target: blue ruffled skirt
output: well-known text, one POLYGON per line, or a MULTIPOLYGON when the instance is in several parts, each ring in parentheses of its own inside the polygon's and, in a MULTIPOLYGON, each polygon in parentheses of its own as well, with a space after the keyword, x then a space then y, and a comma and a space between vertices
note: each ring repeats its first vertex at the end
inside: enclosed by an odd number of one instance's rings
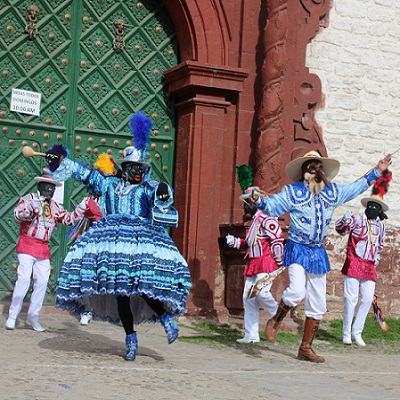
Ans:
POLYGON ((162 302, 165 310, 175 316, 184 314, 191 281, 187 263, 164 228, 148 221, 121 215, 109 215, 97 222, 72 245, 64 261, 58 280, 56 300, 56 307, 79 313, 90 310, 96 318, 119 323, 116 296, 122 295, 131 297, 131 306, 136 324, 143 322, 155 322, 160 318, 147 304, 141 296, 144 295, 162 302))
POLYGON ((308 273, 317 274, 324 274, 330 271, 330 262, 325 248, 323 245, 319 246, 305 245, 300 244, 291 240, 287 240, 284 249, 284 260, 283 262, 285 266, 289 266, 295 263, 303 266, 308 273))

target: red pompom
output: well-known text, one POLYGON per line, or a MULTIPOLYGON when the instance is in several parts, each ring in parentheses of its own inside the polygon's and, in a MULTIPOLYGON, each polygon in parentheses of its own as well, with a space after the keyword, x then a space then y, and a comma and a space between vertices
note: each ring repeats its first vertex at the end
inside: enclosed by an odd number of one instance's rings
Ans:
POLYGON ((372 190, 372 194, 380 196, 382 198, 387 194, 391 180, 392 180, 392 174, 389 170, 385 170, 382 174, 382 175, 375 183, 372 190))

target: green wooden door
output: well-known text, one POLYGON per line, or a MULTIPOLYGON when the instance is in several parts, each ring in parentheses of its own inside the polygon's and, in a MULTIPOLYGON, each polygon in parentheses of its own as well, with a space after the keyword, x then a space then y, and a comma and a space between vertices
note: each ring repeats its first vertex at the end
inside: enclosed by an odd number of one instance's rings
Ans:
MULTIPOLYGON (((68 147, 72 159, 78 159, 92 165, 98 154, 106 151, 117 158, 123 148, 130 144, 129 119, 132 113, 140 110, 153 119, 152 143, 149 147, 154 177, 172 184, 174 157, 174 105, 168 96, 163 77, 163 71, 177 64, 177 44, 173 26, 164 8, 162 0, 20 0, 2 0, 0 11, 0 232, 0 300, 10 300, 16 276, 17 259, 14 248, 18 239, 18 226, 13 219, 13 210, 21 196, 37 189, 32 177, 39 175, 45 165, 43 157, 24 158, 21 153, 22 146, 27 145, 42 153, 56 142, 68 147), (31 115, 10 110, 12 88, 41 94, 40 115, 31 115)), ((53 235, 50 246, 53 256, 51 262, 53 268, 45 302, 53 302, 58 273, 68 246, 65 237, 65 227, 60 228, 53 235)), ((68 180, 64 190, 64 207, 71 211, 86 193, 85 187, 68 180)))

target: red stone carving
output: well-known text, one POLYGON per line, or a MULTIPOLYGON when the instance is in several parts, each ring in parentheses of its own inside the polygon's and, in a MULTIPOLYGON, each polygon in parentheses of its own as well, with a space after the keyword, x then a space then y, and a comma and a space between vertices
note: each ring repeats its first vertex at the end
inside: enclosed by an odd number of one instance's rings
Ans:
MULTIPOLYGON (((287 179, 284 169, 286 163, 305 147, 318 148, 321 152, 325 151, 320 131, 314 117, 315 111, 323 100, 318 77, 309 73, 305 65, 306 46, 316 34, 329 9, 328 0, 266 0, 262 1, 196 0, 189 2, 182 0, 171 0, 165 2, 175 26, 180 48, 181 63, 164 73, 171 94, 175 95, 176 102, 178 135, 175 183, 175 199, 181 216, 180 225, 173 233, 173 238, 189 262, 193 283, 193 288, 187 306, 192 315, 221 315, 228 309, 232 312, 239 311, 243 280, 239 280, 245 261, 225 254, 224 238, 225 232, 216 232, 216 228, 225 224, 229 233, 233 232, 232 221, 236 220, 231 209, 238 208, 234 166, 250 157, 255 173, 254 183, 271 193, 277 192, 287 179), (246 143, 247 130, 253 123, 253 109, 257 106, 257 141, 246 143), (254 13, 261 13, 262 44, 254 13), (226 266, 217 262, 221 253, 226 266), (220 235, 221 244, 215 239, 220 235), (254 51, 262 51, 261 57, 254 51), (250 67, 249 73, 243 66, 250 67), (261 80, 262 88, 257 87, 261 80)), ((282 291, 286 281, 282 279, 274 290, 282 291)))
POLYGON ((303 0, 289 2, 285 0, 267 0, 267 15, 263 38, 264 50, 264 58, 262 68, 262 95, 259 116, 258 135, 255 153, 255 173, 254 182, 269 193, 276 193, 287 179, 284 170, 285 165, 292 159, 303 155, 310 149, 318 149, 324 156, 326 153, 321 131, 315 119, 315 112, 322 102, 321 84, 318 76, 311 74, 305 64, 306 47, 319 30, 320 22, 328 15, 330 4, 328 0, 303 0))
POLYGON ((284 77, 288 59, 286 48, 286 41, 288 33, 288 14, 287 1, 269 0, 267 4, 267 18, 263 35, 264 58, 262 68, 262 98, 259 113, 258 142, 256 150, 255 183, 270 193, 276 192, 280 183, 282 166, 282 156, 281 147, 284 136, 284 130, 282 118, 284 107, 285 92, 284 87, 284 77))
POLYGON ((292 38, 296 40, 298 69, 296 72, 294 84, 293 115, 293 146, 291 159, 304 155, 310 149, 317 150, 323 155, 327 155, 321 130, 315 118, 315 113, 322 104, 323 98, 320 79, 317 75, 309 73, 309 69, 305 65, 305 56, 307 44, 314 38, 322 26, 326 26, 331 4, 330 0, 300 0, 299 2, 301 13, 297 12, 291 15, 296 18, 293 21, 293 26, 297 27, 297 32, 298 38, 292 38))

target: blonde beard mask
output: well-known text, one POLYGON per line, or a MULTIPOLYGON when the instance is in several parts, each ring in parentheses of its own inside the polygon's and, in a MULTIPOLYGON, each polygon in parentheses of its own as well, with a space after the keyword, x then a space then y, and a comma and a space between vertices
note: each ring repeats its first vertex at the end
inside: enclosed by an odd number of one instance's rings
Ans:
POLYGON ((312 193, 316 195, 318 194, 324 189, 325 185, 323 181, 319 182, 316 182, 315 178, 315 174, 311 174, 307 172, 304 174, 304 178, 307 183, 308 187, 308 190, 312 193))

